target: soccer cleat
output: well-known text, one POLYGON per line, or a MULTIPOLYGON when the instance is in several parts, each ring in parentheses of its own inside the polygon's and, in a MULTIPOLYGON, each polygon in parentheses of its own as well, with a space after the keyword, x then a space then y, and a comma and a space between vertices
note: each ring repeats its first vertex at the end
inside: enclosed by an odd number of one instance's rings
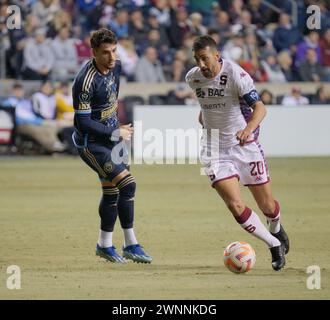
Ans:
POLYGON ((138 244, 134 244, 126 247, 123 247, 123 257, 127 259, 133 260, 134 262, 143 263, 151 263, 152 259, 152 257, 148 255, 143 251, 142 247, 138 244))
POLYGON ((280 226, 280 231, 274 234, 272 232, 271 234, 279 240, 283 246, 286 254, 289 252, 289 247, 290 247, 289 243, 289 239, 287 234, 281 224, 280 226))
POLYGON ((285 260, 284 249, 283 245, 278 245, 280 246, 277 246, 270 248, 271 255, 272 257, 272 266, 275 271, 278 271, 285 266, 285 260))
POLYGON ((113 246, 105 248, 101 248, 97 243, 96 250, 96 255, 106 259, 107 260, 114 263, 125 263, 125 261, 122 256, 120 256, 117 252, 115 247, 113 246))

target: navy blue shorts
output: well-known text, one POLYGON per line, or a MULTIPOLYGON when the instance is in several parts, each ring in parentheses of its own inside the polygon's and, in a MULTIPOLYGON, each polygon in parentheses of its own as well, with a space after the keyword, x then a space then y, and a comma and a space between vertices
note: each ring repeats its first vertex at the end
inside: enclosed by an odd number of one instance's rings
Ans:
POLYGON ((126 150, 123 141, 116 144, 111 143, 97 142, 86 142, 82 145, 76 146, 80 156, 84 162, 96 172, 99 176, 102 181, 111 181, 119 174, 124 170, 129 169, 128 164, 128 154, 126 150))

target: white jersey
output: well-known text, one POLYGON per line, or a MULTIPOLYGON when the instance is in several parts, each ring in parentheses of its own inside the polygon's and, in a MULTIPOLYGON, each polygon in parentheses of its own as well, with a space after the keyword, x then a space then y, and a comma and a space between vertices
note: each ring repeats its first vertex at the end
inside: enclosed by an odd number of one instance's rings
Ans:
MULTIPOLYGON (((186 81, 195 92, 199 101, 201 107, 204 127, 207 135, 202 141, 202 145, 213 148, 227 148, 239 144, 235 134, 240 130, 244 129, 252 114, 252 110, 245 100, 259 100, 252 78, 246 71, 236 64, 223 58, 221 70, 215 78, 211 79, 205 78, 201 72, 199 67, 192 68, 186 75, 186 81)), ((259 128, 249 137, 248 141, 252 141, 256 139, 258 134, 259 128)))

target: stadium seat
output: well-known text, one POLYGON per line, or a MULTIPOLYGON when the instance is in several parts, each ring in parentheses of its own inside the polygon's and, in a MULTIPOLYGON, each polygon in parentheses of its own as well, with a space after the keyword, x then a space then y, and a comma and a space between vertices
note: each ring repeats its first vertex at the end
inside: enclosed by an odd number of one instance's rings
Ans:
POLYGON ((284 97, 284 95, 278 95, 276 98, 276 104, 281 105, 284 97))

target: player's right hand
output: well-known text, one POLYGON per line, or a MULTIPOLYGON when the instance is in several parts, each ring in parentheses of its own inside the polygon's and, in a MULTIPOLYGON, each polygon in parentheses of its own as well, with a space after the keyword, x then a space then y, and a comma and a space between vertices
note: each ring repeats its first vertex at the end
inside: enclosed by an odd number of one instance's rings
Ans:
POLYGON ((121 137, 125 140, 130 140, 132 135, 134 131, 134 127, 133 129, 132 124, 126 124, 128 125, 124 125, 120 126, 119 131, 120 129, 120 137, 121 137))

